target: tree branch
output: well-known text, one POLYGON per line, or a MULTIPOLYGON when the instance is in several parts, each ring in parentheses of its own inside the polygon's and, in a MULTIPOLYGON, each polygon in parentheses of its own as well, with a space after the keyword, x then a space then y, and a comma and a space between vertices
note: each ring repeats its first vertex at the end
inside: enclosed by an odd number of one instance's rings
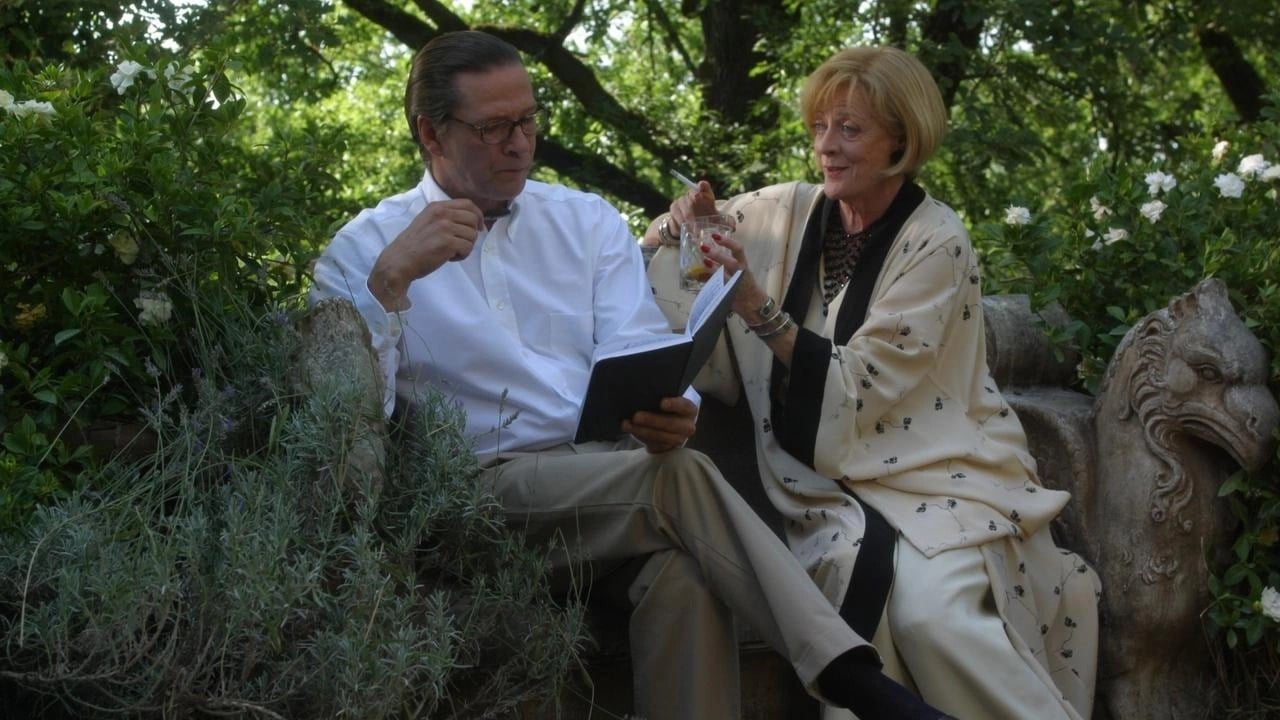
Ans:
POLYGON ((428 18, 435 22, 441 32, 463 31, 469 29, 467 23, 445 6, 434 0, 415 0, 415 4, 424 12, 428 18))
POLYGON ((540 136, 537 145, 537 153, 540 163, 562 175, 573 178, 587 188, 599 191, 641 208, 650 217, 660 214, 669 208, 671 198, 657 190, 652 186, 635 178, 630 172, 624 171, 598 155, 580 153, 568 148, 549 137, 540 136))
POLYGON ((653 20, 661 29, 667 41, 670 45, 681 58, 690 74, 696 76, 697 68, 681 39, 675 26, 668 14, 663 10, 658 0, 645 0, 645 4, 653 20))
POLYGON ((585 9, 586 0, 576 0, 574 5, 569 14, 561 25, 552 35, 562 46, 567 37, 582 19, 585 9))
POLYGON ((593 70, 551 36, 526 29, 485 26, 476 27, 508 41, 540 62, 567 88, 582 105, 587 114, 605 123, 627 140, 640 146, 661 160, 667 161, 678 157, 695 155, 693 149, 660 136, 647 118, 623 107, 600 83, 593 70))
POLYGON ((403 44, 415 51, 440 34, 440 30, 430 27, 419 18, 383 0, 343 0, 347 5, 361 15, 388 31, 403 44))

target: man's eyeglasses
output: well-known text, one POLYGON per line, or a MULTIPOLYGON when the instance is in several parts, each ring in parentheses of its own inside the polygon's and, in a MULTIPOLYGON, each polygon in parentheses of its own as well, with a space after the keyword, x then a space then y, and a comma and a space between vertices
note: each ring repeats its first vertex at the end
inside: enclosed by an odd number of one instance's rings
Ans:
POLYGON ((449 116, 449 119, 466 126, 477 132, 482 142, 489 145, 496 145, 509 141, 517 126, 524 136, 532 136, 537 133, 545 113, 544 108, 537 108, 528 114, 515 120, 495 120, 481 124, 474 124, 449 116))

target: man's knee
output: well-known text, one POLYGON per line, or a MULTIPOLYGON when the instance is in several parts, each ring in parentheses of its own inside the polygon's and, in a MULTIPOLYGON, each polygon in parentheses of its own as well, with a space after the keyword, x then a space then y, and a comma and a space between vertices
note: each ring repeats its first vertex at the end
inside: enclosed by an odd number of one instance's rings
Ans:
POLYGON ((712 461, 701 452, 685 448, 678 448, 652 457, 661 465, 655 475, 655 497, 662 498, 672 491, 684 495, 693 494, 697 496, 712 495, 721 496, 732 489, 712 461))
POLYGON ((712 461, 704 454, 696 450, 681 447, 651 457, 662 465, 658 475, 666 479, 673 478, 688 479, 694 482, 723 482, 723 477, 712 461))

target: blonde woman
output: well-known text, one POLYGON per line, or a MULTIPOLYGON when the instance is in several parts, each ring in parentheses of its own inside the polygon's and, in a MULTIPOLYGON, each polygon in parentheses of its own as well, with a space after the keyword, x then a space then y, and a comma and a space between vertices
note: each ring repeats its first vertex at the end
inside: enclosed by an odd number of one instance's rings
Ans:
MULTIPOLYGON (((1079 558, 1054 546, 1047 527, 1068 501, 1068 494, 1040 487, 1021 425, 991 379, 986 362, 977 259, 958 215, 915 183, 915 174, 943 140, 946 114, 935 82, 918 60, 897 48, 863 47, 837 52, 807 79, 801 101, 822 183, 787 182, 718 202, 705 180, 650 226, 647 239, 669 247, 683 219, 716 211, 737 216, 737 230, 706 248, 708 265, 745 271, 721 350, 700 377, 699 389, 732 403, 744 394, 753 416, 757 460, 768 497, 785 518, 788 545, 856 632, 875 639, 890 671, 917 687, 925 700, 948 714, 971 720, 1087 718, 1091 712, 1096 656, 1096 575, 1079 558)), ((655 256, 648 273, 668 318, 679 324, 692 296, 679 288, 672 250, 664 246, 655 256)))

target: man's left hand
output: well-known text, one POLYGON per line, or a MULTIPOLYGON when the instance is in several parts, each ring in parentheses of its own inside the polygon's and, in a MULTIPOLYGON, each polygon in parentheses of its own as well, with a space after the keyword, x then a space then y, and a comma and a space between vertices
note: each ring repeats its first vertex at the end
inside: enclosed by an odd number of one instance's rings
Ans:
POLYGON ((681 446, 695 433, 698 408, 690 399, 683 397, 671 397, 661 400, 660 411, 655 412, 641 411, 634 414, 631 419, 622 421, 622 430, 631 434, 644 444, 650 453, 662 453, 681 446))

